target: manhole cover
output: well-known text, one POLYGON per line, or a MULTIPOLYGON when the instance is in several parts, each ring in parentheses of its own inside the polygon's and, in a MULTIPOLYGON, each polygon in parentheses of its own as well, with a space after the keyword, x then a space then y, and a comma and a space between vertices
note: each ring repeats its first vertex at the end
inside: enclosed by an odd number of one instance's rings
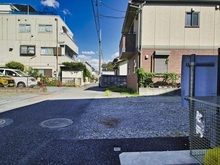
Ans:
POLYGON ((72 124, 74 122, 70 119, 64 118, 56 118, 52 119, 46 120, 40 123, 41 128, 42 127, 53 128, 59 128, 66 127, 72 124))
POLYGON ((3 127, 12 123, 14 121, 11 119, 0 119, 0 127, 3 127))

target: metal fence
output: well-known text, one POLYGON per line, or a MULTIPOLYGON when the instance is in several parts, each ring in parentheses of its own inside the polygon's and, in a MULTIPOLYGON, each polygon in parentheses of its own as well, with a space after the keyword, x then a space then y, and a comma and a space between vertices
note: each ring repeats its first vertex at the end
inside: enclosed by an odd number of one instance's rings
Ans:
POLYGON ((190 129, 190 133, 189 137, 190 143, 190 153, 200 164, 205 165, 220 165, 220 96, 212 96, 208 97, 204 96, 206 97, 186 97, 186 101, 187 99, 189 103, 189 109, 190 129))

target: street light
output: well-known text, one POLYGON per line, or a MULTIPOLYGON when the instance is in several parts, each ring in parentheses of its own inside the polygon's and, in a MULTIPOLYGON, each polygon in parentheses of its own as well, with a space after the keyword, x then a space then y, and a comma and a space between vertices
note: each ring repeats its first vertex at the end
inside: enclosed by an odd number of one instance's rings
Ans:
POLYGON ((37 55, 33 56, 29 59, 29 69, 30 67, 30 60, 36 57, 36 56, 37 55))

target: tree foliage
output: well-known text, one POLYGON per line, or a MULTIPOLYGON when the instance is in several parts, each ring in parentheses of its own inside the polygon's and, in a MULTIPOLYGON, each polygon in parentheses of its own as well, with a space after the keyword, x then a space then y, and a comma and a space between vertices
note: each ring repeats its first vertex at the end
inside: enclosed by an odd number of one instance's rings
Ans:
POLYGON ((109 63, 103 63, 102 66, 102 71, 114 71, 114 67, 112 62, 107 62, 109 63))
POLYGON ((63 62, 62 64, 69 68, 73 69, 74 70, 79 70, 77 71, 82 70, 83 70, 87 67, 81 62, 63 62))
POLYGON ((66 67, 71 69, 74 70, 79 71, 83 71, 83 73, 84 79, 86 77, 90 78, 91 77, 91 73, 90 72, 82 62, 63 62, 62 64, 66 66, 66 67))
POLYGON ((24 71, 24 65, 22 63, 14 61, 11 61, 5 64, 6 69, 7 68, 16 69, 20 69, 18 70, 24 71))
POLYGON ((27 70, 28 74, 29 75, 37 79, 38 78, 42 78, 43 76, 41 73, 40 74, 38 69, 35 69, 31 67, 30 66, 27 70))

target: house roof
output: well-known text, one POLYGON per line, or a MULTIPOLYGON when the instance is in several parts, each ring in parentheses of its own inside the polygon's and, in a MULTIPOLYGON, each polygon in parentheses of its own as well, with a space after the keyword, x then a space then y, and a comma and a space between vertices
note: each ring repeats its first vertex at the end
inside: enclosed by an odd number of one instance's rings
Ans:
POLYGON ((139 8, 135 8, 130 6, 131 4, 131 2, 129 2, 127 8, 126 14, 123 25, 122 30, 122 34, 123 34, 129 33, 132 23, 133 25, 134 17, 136 16, 138 9, 139 8))
POLYGON ((219 2, 220 4, 220 0, 130 0, 127 7, 126 14, 123 25, 121 33, 124 34, 125 34, 129 33, 133 23, 134 19, 138 13, 139 8, 138 5, 140 5, 142 3, 156 2, 161 3, 193 3, 203 3, 216 4, 216 6, 219 2))

